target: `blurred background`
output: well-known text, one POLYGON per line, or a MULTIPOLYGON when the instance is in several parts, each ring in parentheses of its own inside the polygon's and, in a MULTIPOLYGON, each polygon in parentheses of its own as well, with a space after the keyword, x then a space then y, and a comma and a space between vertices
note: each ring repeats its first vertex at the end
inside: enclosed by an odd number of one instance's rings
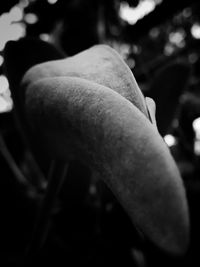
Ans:
MULTIPOLYGON (((122 264, 126 266, 176 266, 198 266, 199 258, 200 221, 198 217, 200 201, 200 67, 200 3, 196 0, 169 1, 165 0, 1 0, 0 7, 0 205, 1 209, 0 238, 1 247, 0 264, 19 264, 22 260, 28 246, 38 208, 43 197, 48 167, 42 165, 26 142, 23 132, 20 127, 20 119, 16 111, 15 100, 6 71, 5 50, 8 41, 16 41, 22 38, 33 38, 52 45, 64 57, 71 56, 96 44, 106 44, 116 49, 131 69, 144 95, 152 97, 155 101, 157 108, 156 115, 159 131, 171 151, 181 173, 186 189, 190 209, 191 225, 191 244, 188 252, 184 259, 173 259, 159 251, 149 253, 144 251, 138 234, 108 188, 102 182, 91 179, 90 171, 76 161, 70 164, 67 177, 60 194, 54 205, 48 225, 48 230, 43 247, 38 256, 31 264, 42 263, 53 263, 57 266, 63 262, 69 266, 106 266, 110 264, 122 264)), ((19 63, 24 60, 24 54, 21 50, 19 63)))

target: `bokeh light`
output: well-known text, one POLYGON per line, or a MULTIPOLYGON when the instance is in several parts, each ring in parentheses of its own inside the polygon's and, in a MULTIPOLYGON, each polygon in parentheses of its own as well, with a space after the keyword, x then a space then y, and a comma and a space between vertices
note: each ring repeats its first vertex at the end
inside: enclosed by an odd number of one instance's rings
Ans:
POLYGON ((177 142, 175 137, 173 135, 169 134, 168 134, 164 136, 164 139, 165 143, 169 146, 167 147, 171 147, 175 145, 176 145, 177 142))
POLYGON ((3 64, 4 60, 3 56, 0 55, 0 66, 3 64))
POLYGON ((193 24, 191 28, 191 32, 192 36, 196 39, 200 39, 200 24, 196 23, 194 24, 193 24))
POLYGON ((200 117, 199 117, 195 119, 192 124, 195 135, 194 144, 194 151, 195 155, 200 156, 200 117))
POLYGON ((59 0, 47 0, 49 4, 54 4, 59 0))
POLYGON ((32 13, 29 13, 25 15, 24 18, 25 22, 29 24, 35 24, 38 20, 38 16, 37 18, 36 14, 32 13))
POLYGON ((13 105, 13 101, 12 101, 10 92, 9 88, 9 84, 7 79, 4 75, 0 75, 0 113, 10 110, 11 110, 13 105))
POLYGON ((195 133, 196 139, 197 137, 200 141, 200 117, 199 117, 195 119, 192 124, 193 128, 193 129, 195 133))
POLYGON ((50 35, 46 33, 43 33, 39 35, 39 38, 44 41, 49 42, 50 40, 50 35))
POLYGON ((9 86, 7 78, 3 75, 0 75, 0 94, 4 93, 8 88, 9 86))
POLYGON ((131 7, 127 4, 129 3, 123 2, 121 3, 120 8, 119 14, 122 19, 126 21, 130 24, 132 25, 136 23, 138 20, 142 18, 146 15, 150 13, 155 9, 156 5, 160 4, 163 1, 146 0, 142 0, 144 1, 140 1, 138 6, 134 8, 131 7))
POLYGON ((0 34, 1 38, 0 39, 0 51, 4 49, 6 43, 10 40, 17 40, 20 38, 25 36, 26 32, 25 26, 21 21, 21 20, 23 16, 23 10, 18 6, 14 6, 9 12, 5 13, 0 16, 0 34))
POLYGON ((178 47, 184 47, 185 43, 184 38, 185 40, 185 32, 183 30, 179 30, 181 31, 171 32, 169 35, 169 40, 170 42, 178 47))

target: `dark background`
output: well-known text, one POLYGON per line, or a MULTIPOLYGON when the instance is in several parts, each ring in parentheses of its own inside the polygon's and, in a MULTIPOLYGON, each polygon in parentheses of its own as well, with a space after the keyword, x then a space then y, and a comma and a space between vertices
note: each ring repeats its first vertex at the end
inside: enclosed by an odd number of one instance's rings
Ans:
MULTIPOLYGON (((60 0, 53 2, 45 0, 20 1, 10 0, 1 0, 0 7, 0 19, 15 7, 23 13, 11 24, 20 25, 24 31, 19 37, 37 38, 50 42, 64 56, 71 56, 98 43, 108 44, 118 51, 132 70, 137 81, 145 96, 150 96, 155 100, 157 107, 156 118, 161 136, 171 138, 174 143, 168 144, 181 173, 186 189, 190 211, 191 227, 191 244, 188 252, 182 259, 176 259, 159 251, 151 245, 146 249, 136 231, 108 188, 102 182, 93 181, 89 170, 78 162, 71 162, 69 168, 67 177, 53 208, 48 225, 49 230, 43 247, 36 256, 28 258, 29 265, 42 264, 53 264, 58 267, 64 262, 66 266, 104 266, 119 264, 126 266, 180 266, 196 266, 200 263, 199 256, 199 208, 200 202, 199 151, 194 149, 200 142, 192 125, 193 121, 200 116, 200 4, 196 1, 183 0, 179 1, 160 1, 153 11, 132 25, 120 16, 121 7, 127 5, 131 8, 137 8, 141 1, 133 0, 60 0)), ((27 144, 19 125, 21 119, 15 109, 15 96, 13 109, 11 103, 9 89, 0 89, 0 97, 8 102, 8 108, 1 111, 0 116, 0 236, 0 265, 10 265, 23 264, 36 217, 43 194, 40 176, 48 177, 49 166, 39 162, 39 171, 37 164, 39 160, 36 155, 36 165, 35 154, 27 144)), ((0 39, 4 37, 9 28, 0 26, 0 39)), ((0 69, 0 75, 6 76, 5 64, 1 64, 0 69)), ((0 52, 2 59, 5 55, 4 46, 0 52)), ((24 62, 24 55, 22 50, 20 56, 24 62)))

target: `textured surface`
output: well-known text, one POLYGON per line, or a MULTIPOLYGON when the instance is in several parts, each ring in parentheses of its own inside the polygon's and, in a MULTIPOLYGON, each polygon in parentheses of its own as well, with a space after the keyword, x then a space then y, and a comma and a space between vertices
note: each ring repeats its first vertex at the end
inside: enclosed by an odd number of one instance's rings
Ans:
POLYGON ((147 116, 147 113, 145 103, 143 96, 131 71, 116 51, 108 46, 102 45, 98 45, 89 49, 74 56, 65 59, 52 61, 44 63, 37 65, 29 70, 26 75, 23 82, 26 84, 27 83, 49 77, 58 77, 62 76, 67 77, 78 77, 86 79, 107 87, 114 90, 119 93, 127 99, 133 103, 147 116))
MULTIPOLYGON (((187 248, 189 231, 188 212, 184 188, 177 168, 166 146, 157 131, 144 114, 146 111, 144 99, 131 73, 126 71, 128 66, 119 64, 122 59, 118 60, 113 56, 115 52, 111 52, 110 57, 106 55, 110 72, 106 73, 105 63, 103 58, 102 73, 99 65, 95 67, 95 59, 92 68, 88 65, 86 57, 83 65, 74 57, 75 62, 71 62, 73 58, 41 64, 29 70, 24 79, 23 84, 26 90, 26 108, 29 120, 35 132, 43 139, 46 146, 54 157, 65 159, 72 157, 80 159, 101 176, 117 197, 135 225, 152 241, 160 248, 173 254, 182 254, 187 248), (117 75, 116 64, 121 66, 120 72, 126 75, 117 75), (70 70, 77 67, 76 71, 70 70)), ((102 49, 106 52, 110 49, 99 46, 88 51, 98 50, 97 58, 105 57, 98 52, 102 49)), ((82 57, 87 51, 77 55, 82 57)))

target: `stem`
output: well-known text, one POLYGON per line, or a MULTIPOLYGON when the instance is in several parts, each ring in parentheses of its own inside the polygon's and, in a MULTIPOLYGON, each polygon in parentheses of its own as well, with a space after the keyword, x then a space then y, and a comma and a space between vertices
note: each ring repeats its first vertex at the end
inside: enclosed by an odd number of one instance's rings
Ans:
POLYGON ((27 256, 32 258, 36 256, 40 251, 42 247, 43 247, 47 237, 49 229, 49 225, 52 209, 54 205, 57 196, 62 186, 67 173, 68 168, 68 164, 62 162, 56 161, 55 160, 52 164, 50 169, 48 182, 47 189, 38 214, 33 232, 33 235, 31 240, 30 245, 28 248, 28 252, 27 256))
POLYGON ((8 149, 2 135, 0 133, 0 151, 2 155, 6 161, 10 169, 14 175, 15 181, 16 184, 22 188, 20 189, 27 191, 28 188, 29 192, 31 189, 33 193, 35 190, 33 186, 28 182, 26 178, 21 171, 17 165, 14 159, 8 149))

